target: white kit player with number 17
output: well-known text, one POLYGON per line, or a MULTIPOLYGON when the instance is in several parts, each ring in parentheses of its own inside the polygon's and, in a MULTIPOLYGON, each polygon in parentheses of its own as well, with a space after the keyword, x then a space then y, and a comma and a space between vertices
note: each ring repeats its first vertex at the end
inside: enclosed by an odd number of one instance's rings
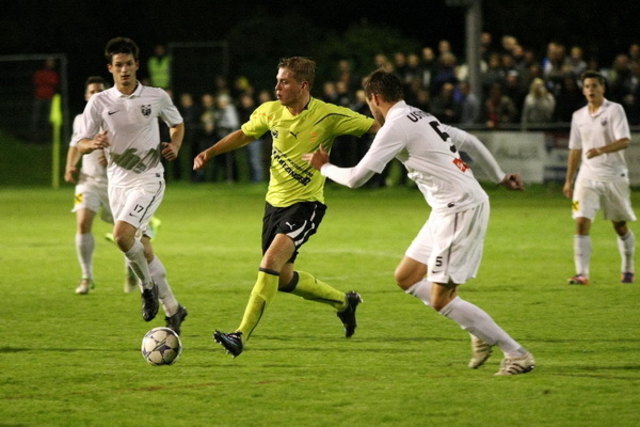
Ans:
POLYGON ((108 69, 114 80, 114 87, 93 96, 87 104, 83 113, 80 133, 78 137, 78 147, 81 152, 88 153, 97 149, 103 149, 108 161, 107 169, 109 201, 115 222, 113 232, 115 242, 140 280, 142 291, 142 316, 145 321, 151 321, 157 313, 161 300, 165 313, 167 326, 179 334, 181 324, 187 314, 186 309, 178 303, 167 281, 165 268, 153 251, 149 237, 144 234, 150 220, 162 201, 165 189, 164 170, 161 160, 161 156, 168 160, 176 160, 184 135, 183 120, 168 94, 162 89, 142 85, 135 76, 139 67, 139 49, 133 40, 119 36, 109 41, 104 49, 108 69), (169 125, 171 142, 161 142, 158 118, 162 119, 169 125))

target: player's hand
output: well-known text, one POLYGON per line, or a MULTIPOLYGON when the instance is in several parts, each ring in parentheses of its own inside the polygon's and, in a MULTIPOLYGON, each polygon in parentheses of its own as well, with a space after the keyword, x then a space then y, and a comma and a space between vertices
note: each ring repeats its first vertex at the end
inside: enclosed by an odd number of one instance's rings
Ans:
POLYGON ((109 140, 107 134, 108 131, 104 131, 96 135, 94 139, 90 141, 90 148, 93 150, 106 148, 110 146, 109 140))
POLYGON ((206 150, 200 153, 194 158, 193 169, 194 170, 198 170, 203 168, 209 160, 206 150))
POLYGON ((65 182, 72 183, 76 183, 76 175, 78 171, 79 170, 75 167, 68 167, 65 169, 64 178, 65 182))
POLYGON ((320 170, 324 164, 329 163, 329 154, 321 144, 320 147, 315 152, 311 153, 307 153, 302 155, 302 159, 308 162, 314 169, 320 170))
POLYGON ((586 153, 586 158, 589 159, 596 157, 603 154, 603 152, 598 148, 591 148, 593 149, 589 149, 586 153))
POLYGON ((513 190, 522 191, 525 189, 523 181, 521 175, 516 173, 507 173, 500 184, 508 189, 513 190))
POLYGON ((174 143, 170 143, 164 142, 162 144, 163 148, 161 152, 162 156, 167 160, 172 161, 176 159, 178 157, 179 149, 174 143))
POLYGON ((573 188, 571 183, 566 181, 563 187, 563 193, 567 198, 572 199, 573 195, 573 188))

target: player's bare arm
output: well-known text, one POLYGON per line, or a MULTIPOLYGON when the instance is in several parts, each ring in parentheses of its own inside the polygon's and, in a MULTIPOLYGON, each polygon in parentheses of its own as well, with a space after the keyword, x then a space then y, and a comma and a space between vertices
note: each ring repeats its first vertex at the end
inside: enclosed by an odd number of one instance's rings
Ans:
POLYGON ((170 128, 170 132, 171 142, 163 142, 162 156, 167 160, 171 161, 176 159, 178 155, 184 136, 185 129, 183 123, 177 125, 170 128))
POLYGON ((567 168, 567 172, 565 182, 563 188, 563 194, 568 198, 573 198, 573 182, 579 166, 582 150, 570 150, 568 159, 567 168))
POLYGON ((207 149, 198 154, 194 159, 193 170, 197 170, 203 168, 207 162, 217 155, 238 149, 252 142, 255 138, 247 135, 241 130, 237 130, 229 134, 207 149))
POLYGON ((93 152, 94 150, 108 148, 110 145, 109 141, 106 130, 96 135, 93 139, 88 139, 86 138, 79 141, 77 145, 78 149, 81 154, 87 154, 93 152))
POLYGON ((611 153, 625 149, 629 146, 631 141, 627 137, 622 139, 618 140, 606 145, 597 148, 593 148, 587 151, 586 155, 587 159, 590 159, 604 154, 611 153))
POLYGON ((67 155, 67 159, 65 168, 64 177, 65 182, 72 183, 76 183, 76 177, 78 170, 77 165, 81 157, 79 150, 75 147, 69 147, 67 155))

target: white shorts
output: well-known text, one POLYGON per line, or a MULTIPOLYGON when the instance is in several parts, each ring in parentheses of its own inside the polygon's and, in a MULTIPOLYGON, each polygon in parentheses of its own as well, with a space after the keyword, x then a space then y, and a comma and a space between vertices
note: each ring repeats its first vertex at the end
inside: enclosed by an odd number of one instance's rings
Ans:
POLYGON ((138 231, 137 235, 140 236, 146 232, 148 223, 160 205, 163 199, 165 184, 164 179, 157 179, 151 182, 142 183, 134 187, 121 187, 109 186, 109 198, 112 212, 116 221, 124 221, 134 226, 138 231))
POLYGON ((75 186, 74 206, 71 212, 76 212, 81 209, 87 209, 97 213, 100 211, 101 219, 109 223, 113 223, 113 218, 109 203, 107 185, 106 183, 98 183, 94 181, 84 181, 75 186))
POLYGON ((469 209, 458 212, 432 212, 429 218, 405 253, 405 255, 428 266, 427 278, 433 282, 443 284, 461 284, 476 276, 482 257, 484 237, 487 229, 489 217, 489 203, 485 202, 469 209))
POLYGON ((575 184, 572 203, 572 218, 583 217, 593 221, 598 210, 602 207, 605 220, 618 221, 635 221, 636 217, 631 206, 629 180, 617 180, 612 182, 608 182, 588 180, 578 180, 575 184))

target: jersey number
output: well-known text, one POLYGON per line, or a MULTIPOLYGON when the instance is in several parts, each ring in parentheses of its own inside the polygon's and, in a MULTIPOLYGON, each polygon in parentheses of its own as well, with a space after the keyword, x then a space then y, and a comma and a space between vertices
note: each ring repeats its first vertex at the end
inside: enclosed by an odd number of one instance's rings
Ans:
MULTIPOLYGON (((439 127, 440 123, 434 120, 435 121, 428 122, 433 129, 441 138, 445 143, 450 138, 449 134, 442 131, 439 127)), ((453 159, 454 164, 460 171, 465 172, 470 168, 459 156, 453 159)), ((452 143, 449 148, 452 153, 457 153, 457 148, 452 143)))

